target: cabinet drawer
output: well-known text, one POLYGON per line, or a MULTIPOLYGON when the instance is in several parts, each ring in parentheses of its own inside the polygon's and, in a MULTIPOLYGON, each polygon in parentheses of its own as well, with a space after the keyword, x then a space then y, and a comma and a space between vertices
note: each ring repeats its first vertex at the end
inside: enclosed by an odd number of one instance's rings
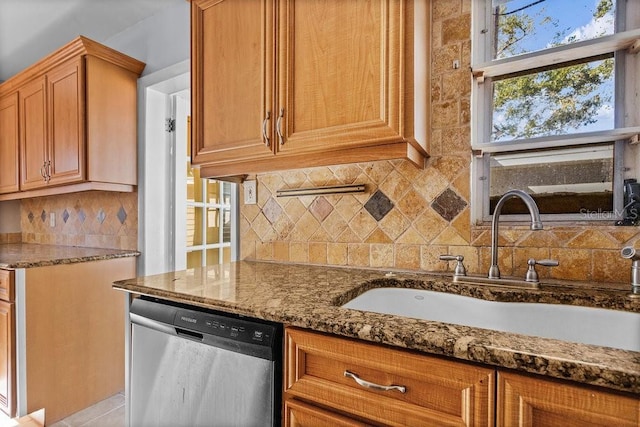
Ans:
POLYGON ((284 404, 284 427, 365 427, 369 425, 313 406, 293 399, 287 399, 284 404))
POLYGON ((285 337, 285 391, 288 395, 308 400, 374 421, 391 425, 478 425, 493 425, 494 416, 493 403, 495 384, 494 370, 453 361, 344 338, 296 329, 288 327, 285 337), (345 372, 349 372, 368 382, 386 386, 395 385, 405 387, 405 393, 394 388, 387 391, 373 389, 360 385, 351 377, 345 376, 345 372))
POLYGON ((14 291, 15 287, 14 282, 14 270, 0 270, 0 299, 7 301, 14 301, 14 291))

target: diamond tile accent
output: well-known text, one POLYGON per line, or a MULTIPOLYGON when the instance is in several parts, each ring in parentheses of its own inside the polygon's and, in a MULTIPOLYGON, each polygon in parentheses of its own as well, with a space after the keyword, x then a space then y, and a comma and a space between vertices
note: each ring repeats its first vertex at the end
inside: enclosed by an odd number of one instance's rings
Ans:
POLYGON ((86 219, 86 215, 84 211, 81 208, 78 212, 78 217, 81 223, 84 223, 86 219))
POLYGON ((47 215, 46 214, 45 210, 42 210, 40 217, 43 223, 44 221, 45 223, 47 215))
POLYGON ((68 220, 70 216, 69 212, 65 209, 62 214, 62 218, 65 224, 68 220))
POLYGON ((27 216, 28 219, 30 223, 34 223, 33 222, 35 218, 34 214, 30 211, 27 216))
POLYGON ((270 197, 266 203, 263 208, 263 214, 271 224, 275 223, 278 219, 282 213, 282 209, 279 204, 275 201, 273 197, 270 197))
POLYGON ((364 208, 378 221, 384 218, 394 206, 390 199, 380 190, 377 190, 371 198, 365 203, 364 208))
POLYGON ((468 204, 455 192, 448 188, 443 192, 432 202, 431 207, 447 221, 449 222, 455 218, 468 204))
POLYGON ((127 213, 126 212, 122 206, 120 206, 120 208, 117 213, 117 215, 116 215, 121 224, 125 224, 124 223, 127 217, 127 213))
POLYGON ((325 220, 325 219, 334 209, 332 205, 327 201, 325 197, 320 196, 314 200, 310 207, 311 212, 317 220, 321 222, 325 220))
POLYGON ((101 224, 105 221, 106 217, 106 214, 102 208, 101 208, 98 213, 97 215, 97 219, 100 223, 101 224))

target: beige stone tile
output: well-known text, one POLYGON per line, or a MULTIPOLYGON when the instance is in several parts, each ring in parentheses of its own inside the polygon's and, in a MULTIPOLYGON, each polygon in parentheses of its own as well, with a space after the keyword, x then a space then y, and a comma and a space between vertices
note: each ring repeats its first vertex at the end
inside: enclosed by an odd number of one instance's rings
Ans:
MULTIPOLYGON (((517 240, 517 247, 530 247, 534 248, 545 247, 561 247, 562 245, 561 241, 557 238, 557 234, 552 231, 542 230, 536 231, 524 231, 522 239, 510 239, 509 243, 517 240)), ((501 237, 504 236, 501 232, 501 237)))
POLYGON ((430 242, 434 244, 445 245, 453 245, 460 246, 464 245, 468 243, 458 232, 454 227, 448 226, 437 236, 430 242))
POLYGON ((421 265, 421 254, 420 245, 415 245, 395 244, 395 268, 414 269, 419 269, 421 265))
POLYGON ((372 184, 379 185, 394 169, 393 164, 388 161, 377 161, 373 162, 363 163, 359 165, 363 171, 369 178, 372 184))
POLYGON ((304 171, 305 170, 299 169, 289 170, 281 172, 281 176, 287 188, 299 188, 304 187, 304 185, 307 180, 307 176, 304 171))
POLYGON ((285 241, 274 241, 273 244, 273 260, 278 261, 286 262, 290 261, 289 254, 289 243, 285 241))
POLYGON ((574 280, 591 280, 592 254, 590 250, 584 249, 575 249, 551 248, 550 253, 550 257, 559 261, 559 266, 555 267, 551 269, 551 277, 555 279, 574 280))
POLYGON ((331 166, 330 168, 338 182, 344 184, 353 184, 360 175, 362 173, 362 169, 356 164, 348 164, 344 165, 331 166))
MULTIPOLYGON (((549 248, 523 248, 515 247, 513 250, 513 254, 514 276, 524 278, 528 268, 528 260, 532 258, 537 260, 548 259, 550 258, 550 252, 549 248)), ((551 271, 554 267, 536 266, 536 270, 540 279, 551 278, 551 271)))
POLYGON ((370 261, 370 265, 373 267, 388 267, 390 268, 394 266, 394 244, 371 244, 370 261))
POLYGON ((572 248, 583 248, 587 249, 589 248, 598 249, 615 249, 619 248, 619 243, 614 240, 606 234, 594 229, 586 229, 570 241, 568 242, 567 247, 572 248))
POLYGON ((256 179, 257 182, 262 184, 269 190, 271 194, 275 194, 277 190, 280 190, 284 185, 284 181, 281 175, 277 173, 271 173, 269 174, 262 174, 257 176, 256 179))
POLYGON ((471 217, 470 208, 467 206, 451 223, 458 233, 467 243, 471 242, 471 217))
POLYGON ((261 260, 273 260, 273 242, 256 242, 256 259, 261 260))
POLYGON ((592 280, 599 282, 616 282, 629 284, 631 281, 631 261, 628 260, 621 257, 620 250, 602 250, 598 249, 593 251, 592 280))
POLYGON ((432 48, 438 47, 442 47, 442 20, 433 20, 431 24, 431 44, 432 48))
POLYGON ((349 228, 347 228, 338 236, 337 236, 336 240, 337 242, 346 243, 361 243, 358 236, 349 228))
MULTIPOLYGON (((498 262, 498 266, 502 276, 513 276, 513 252, 512 248, 499 247, 497 252, 498 262)), ((491 252, 490 247, 481 247, 479 251, 480 258, 479 263, 479 267, 481 274, 487 274, 491 265, 491 252)))
POLYGON ((317 220, 311 213, 307 211, 298 221, 295 225, 293 229, 290 234, 290 240, 295 241, 308 241, 309 239, 315 232, 320 226, 320 224, 317 220))
POLYGON ((395 240, 401 235, 410 227, 411 223, 409 220, 396 209, 392 209, 379 223, 379 228, 383 230, 391 239, 395 240))
POLYGON ((345 230, 349 228, 349 225, 337 210, 334 210, 331 214, 330 213, 322 224, 322 227, 331 238, 331 241, 335 241, 345 230))
POLYGON ((309 244, 306 242, 290 242, 289 255, 291 262, 309 263, 309 244))
POLYGON ((283 206, 285 212, 294 224, 307 212, 306 206, 302 204, 298 198, 289 198, 288 202, 283 206))
POLYGON ((309 242, 309 262, 316 264, 327 264, 328 252, 327 247, 327 243, 315 242, 309 242))
POLYGON ((428 167, 417 181, 413 182, 413 187, 423 198, 429 204, 448 187, 449 181, 434 168, 428 167))
POLYGON ((347 265, 347 261, 348 247, 347 243, 327 243, 327 263, 330 265, 347 265))
POLYGON ((428 209, 420 215, 413 225, 420 234, 424 237, 427 242, 430 242, 438 236, 448 225, 448 224, 441 216, 431 209, 428 209))
POLYGON ((459 122, 460 107, 458 102, 454 100, 450 100, 448 101, 444 101, 432 104, 433 115, 432 124, 433 128, 445 128, 459 125, 460 121, 459 122))
POLYGON ((412 184, 401 174, 395 170, 388 175, 380 185, 379 189, 396 205, 410 188, 412 184))
POLYGON ((380 228, 376 228, 367 238, 364 243, 393 243, 393 240, 385 233, 380 228))
MULTIPOLYGON (((463 264, 464 264, 468 274, 478 274, 485 273, 487 272, 480 269, 479 254, 479 249, 474 247, 466 246, 450 246, 448 249, 448 254, 455 255, 461 255, 464 257, 463 264)), ((449 271, 453 272, 456 264, 455 262, 449 262, 449 271)))
POLYGON ((617 227, 616 229, 612 230, 606 230, 606 233, 621 245, 627 243, 634 238, 638 238, 640 234, 635 227, 631 227, 625 230, 620 230, 621 227, 617 227))
POLYGON ((251 226, 254 231, 259 237, 263 241, 269 240, 269 239, 274 237, 275 233, 273 228, 271 224, 264 215, 260 214, 253 221, 251 226))
POLYGON ((432 1, 432 20, 435 21, 442 20, 455 15, 459 14, 461 10, 461 6, 460 1, 456 0, 443 0, 439 1, 432 1))
POLYGON ((357 213, 349 223, 349 226, 354 233, 359 237, 359 241, 363 241, 377 228, 378 224, 375 220, 367 211, 363 209, 357 213))
POLYGON ((428 243, 424 238, 414 227, 410 226, 404 233, 395 240, 396 243, 411 244, 424 244, 428 243))
POLYGON ((363 243, 348 243, 348 266, 359 266, 366 267, 370 266, 370 245, 363 243))
POLYGON ((401 212, 405 216, 412 221, 416 219, 426 208, 428 205, 424 198, 416 191, 411 187, 408 192, 402 197, 402 199, 398 202, 397 207, 401 212))
POLYGON ((311 242, 329 242, 334 240, 327 232, 323 227, 319 227, 310 237, 309 240, 311 242))
MULTIPOLYGON (((338 201, 335 206, 335 209, 345 221, 349 222, 353 217, 358 212, 363 208, 363 204, 359 201, 352 195, 347 195, 338 201)), ((371 190, 374 192, 376 190, 371 190)))
POLYGON ((448 249, 446 246, 434 245, 422 245, 420 248, 420 269, 431 272, 437 272, 448 271, 448 262, 439 260, 439 255, 448 253, 448 249))
MULTIPOLYGON (((461 46, 458 44, 453 44, 449 45, 444 45, 441 47, 437 47, 432 50, 432 65, 431 70, 434 76, 450 72, 452 67, 453 61, 457 60, 461 61, 461 46)), ((433 119, 437 119, 436 114, 436 110, 433 110, 432 115, 433 119)))

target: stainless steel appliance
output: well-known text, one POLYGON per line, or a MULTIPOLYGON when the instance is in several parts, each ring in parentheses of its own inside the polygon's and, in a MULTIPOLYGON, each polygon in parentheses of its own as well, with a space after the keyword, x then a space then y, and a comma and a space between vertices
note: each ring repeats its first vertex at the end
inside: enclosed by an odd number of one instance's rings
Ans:
POLYGON ((129 308, 132 325, 129 406, 129 425, 133 427, 194 426, 280 426, 282 331, 281 325, 202 309, 150 298, 142 297, 134 300, 129 308))

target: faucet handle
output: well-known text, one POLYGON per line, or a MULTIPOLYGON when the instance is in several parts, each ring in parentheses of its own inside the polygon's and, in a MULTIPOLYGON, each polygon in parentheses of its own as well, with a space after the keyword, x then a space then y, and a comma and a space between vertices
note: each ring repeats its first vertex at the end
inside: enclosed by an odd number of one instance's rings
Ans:
POLYGON ((445 261, 457 261, 456 266, 454 270, 454 277, 466 276, 466 269, 463 264, 464 256, 460 255, 450 255, 440 255, 438 259, 445 261))
POLYGON ((528 263, 528 269, 525 276, 525 281, 530 282, 538 283, 539 281, 538 273, 535 269, 535 264, 550 267, 558 266, 559 264, 558 260, 547 259, 537 260, 530 258, 527 263, 528 263))

